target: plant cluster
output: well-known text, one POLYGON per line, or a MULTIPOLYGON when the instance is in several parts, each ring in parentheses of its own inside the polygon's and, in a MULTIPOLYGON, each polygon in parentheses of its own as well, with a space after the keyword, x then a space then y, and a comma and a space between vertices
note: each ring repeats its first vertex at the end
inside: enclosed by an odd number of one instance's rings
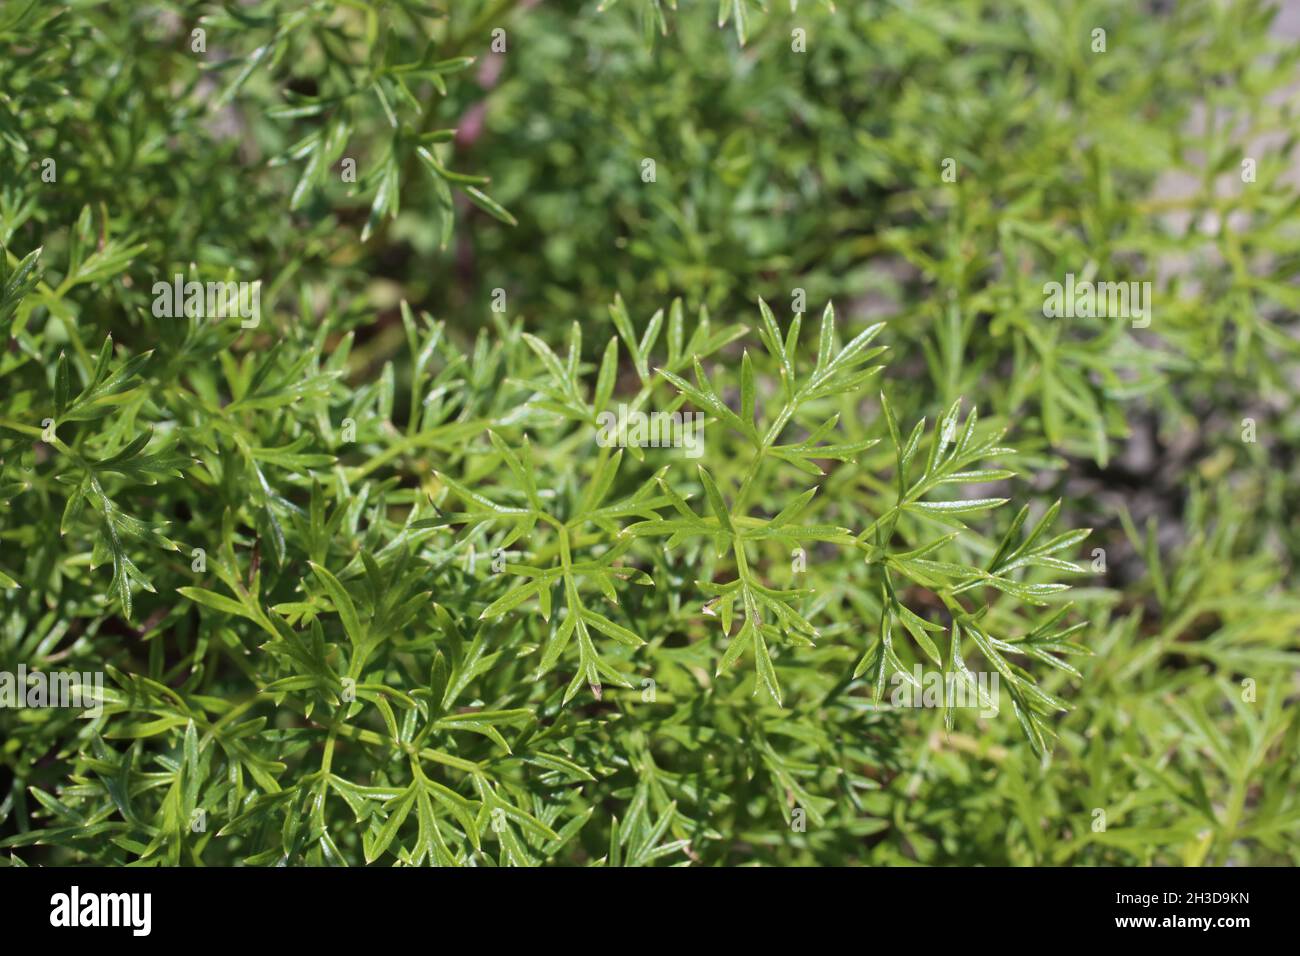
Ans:
POLYGON ((0 670, 103 672, 102 711, 0 707, 0 843, 10 863, 571 865, 1296 863, 1300 529, 1294 73, 1300 48, 1276 43, 1273 11, 1257 0, 1137 6, 1107 0, 816 4, 363 0, 42 4, 18 0, 0 9, 0 488, 0 670), (1152 284, 1149 326, 1110 316, 1047 317, 1042 288, 1067 276, 1152 284), (261 285, 257 320, 157 314, 157 285, 173 279, 261 285), (649 442, 625 423, 657 415, 671 437, 698 425, 695 449, 649 442))

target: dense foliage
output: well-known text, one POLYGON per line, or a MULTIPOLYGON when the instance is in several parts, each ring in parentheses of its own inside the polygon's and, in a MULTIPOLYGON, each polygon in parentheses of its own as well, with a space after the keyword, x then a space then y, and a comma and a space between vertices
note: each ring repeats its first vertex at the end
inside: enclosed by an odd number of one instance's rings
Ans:
POLYGON ((0 474, 0 670, 103 672, 102 710, 0 707, 0 842, 10 863, 305 864, 1275 864, 1300 862, 1299 692, 1300 208, 1295 43, 1281 42, 1266 2, 1079 0, 758 3, 331 0, 200 3, 6 0, 0 12, 0 474), (1150 282, 1144 318, 1046 314, 1045 283, 1150 282), (173 277, 206 283, 255 283, 261 312, 215 318, 205 306, 158 307, 173 277), (678 416, 677 448, 636 434, 638 416, 678 416), (965 708, 925 696, 929 674, 977 691, 965 708))

